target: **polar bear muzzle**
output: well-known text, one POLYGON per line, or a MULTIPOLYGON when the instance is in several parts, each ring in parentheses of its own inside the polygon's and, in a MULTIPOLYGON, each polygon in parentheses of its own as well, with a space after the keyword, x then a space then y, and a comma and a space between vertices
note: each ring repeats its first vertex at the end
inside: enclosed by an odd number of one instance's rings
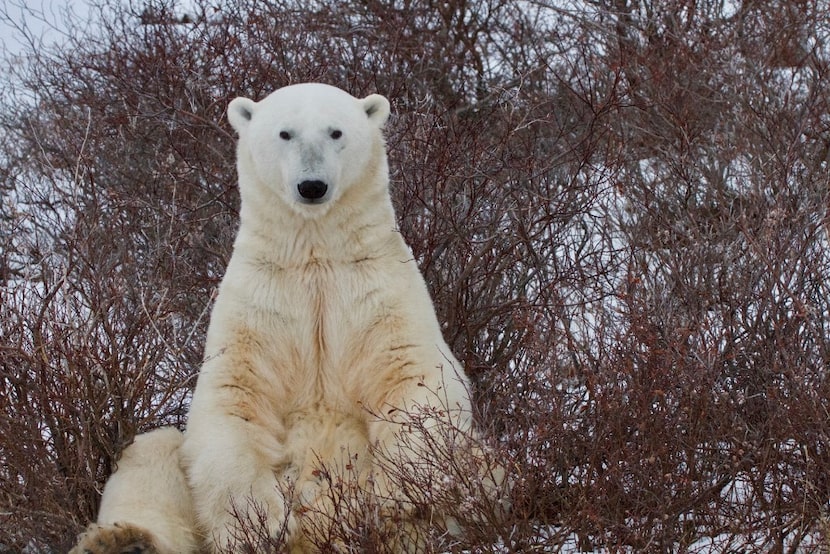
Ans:
POLYGON ((325 182, 318 180, 306 180, 301 182, 297 186, 298 192, 302 200, 311 203, 320 203, 328 190, 328 186, 325 182))

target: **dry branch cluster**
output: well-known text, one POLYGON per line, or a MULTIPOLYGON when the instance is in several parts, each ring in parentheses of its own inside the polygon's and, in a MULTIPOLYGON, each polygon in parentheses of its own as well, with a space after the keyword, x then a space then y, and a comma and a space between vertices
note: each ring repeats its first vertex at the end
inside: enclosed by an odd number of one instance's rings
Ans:
MULTIPOLYGON (((239 94, 257 98, 282 85, 311 80, 335 84, 358 96, 380 91, 394 102, 388 137, 394 199, 403 232, 428 280, 448 341, 473 380, 478 419, 512 477, 511 510, 477 504, 467 468, 437 443, 436 454, 452 486, 439 488, 415 471, 399 473, 423 507, 446 506, 467 533, 463 540, 438 531, 422 538, 425 551, 558 551, 567 541, 585 549, 648 551, 811 551, 826 541, 830 477, 830 223, 830 11, 824 1, 594 0, 575 2, 488 0, 367 0, 359 3, 306 0, 194 2, 189 16, 178 6, 152 0, 131 6, 103 0, 89 29, 70 18, 61 45, 33 44, 7 68, 0 103, 0 311, 0 550, 63 551, 95 512, 100 489, 121 449, 136 432, 165 424, 182 425, 199 364, 211 298, 229 255, 237 213, 232 134, 223 117, 228 101, 239 94)), ((322 547, 381 553, 388 538, 372 501, 332 476, 345 515, 320 535, 322 547)))

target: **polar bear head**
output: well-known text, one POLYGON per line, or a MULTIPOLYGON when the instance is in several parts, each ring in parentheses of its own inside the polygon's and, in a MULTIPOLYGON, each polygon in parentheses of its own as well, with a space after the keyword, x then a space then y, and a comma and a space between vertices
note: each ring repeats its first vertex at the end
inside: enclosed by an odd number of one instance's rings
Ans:
MULTIPOLYGON (((228 106, 228 120, 239 135, 238 164, 241 187, 252 186, 264 187, 302 216, 312 218, 323 214, 351 188, 377 180, 380 164, 385 171, 385 155, 381 130, 390 113, 389 101, 376 93, 360 100, 335 87, 317 83, 306 83, 280 88, 259 102, 243 97, 234 99, 228 106)), ((386 186, 385 182, 375 184, 386 186)))

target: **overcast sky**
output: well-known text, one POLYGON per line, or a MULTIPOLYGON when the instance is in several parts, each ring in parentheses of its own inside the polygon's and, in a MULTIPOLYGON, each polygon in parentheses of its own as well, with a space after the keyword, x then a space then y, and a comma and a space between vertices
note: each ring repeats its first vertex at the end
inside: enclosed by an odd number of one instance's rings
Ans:
POLYGON ((68 11, 74 13, 79 21, 85 21, 89 14, 89 6, 85 1, 71 0, 0 0, 0 42, 8 53, 16 54, 21 52, 26 41, 24 34, 21 30, 26 28, 28 35, 42 40, 46 44, 57 42, 61 40, 61 31, 64 27, 68 11))

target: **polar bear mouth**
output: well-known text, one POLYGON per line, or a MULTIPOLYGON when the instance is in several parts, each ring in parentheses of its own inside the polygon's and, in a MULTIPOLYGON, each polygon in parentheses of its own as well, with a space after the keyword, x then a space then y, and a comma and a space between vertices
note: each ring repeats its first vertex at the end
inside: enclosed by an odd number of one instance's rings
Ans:
POLYGON ((320 180, 306 180, 301 182, 297 186, 297 191, 301 202, 311 204, 316 204, 325 202, 327 192, 329 187, 326 183, 320 180))

